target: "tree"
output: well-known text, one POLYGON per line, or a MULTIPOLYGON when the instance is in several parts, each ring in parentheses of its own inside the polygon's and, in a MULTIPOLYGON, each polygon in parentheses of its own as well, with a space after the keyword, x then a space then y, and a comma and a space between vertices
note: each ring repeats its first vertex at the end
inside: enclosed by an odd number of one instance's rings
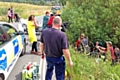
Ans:
POLYGON ((119 15, 120 9, 120 0, 68 0, 69 3, 68 3, 66 8, 63 11, 62 17, 64 21, 69 21, 73 23, 68 29, 67 32, 67 34, 69 38, 70 43, 76 42, 75 41, 81 33, 85 33, 90 41, 94 42, 96 41, 100 41, 104 42, 108 40, 112 41, 113 43, 118 45, 119 47, 120 45, 120 14, 119 15))

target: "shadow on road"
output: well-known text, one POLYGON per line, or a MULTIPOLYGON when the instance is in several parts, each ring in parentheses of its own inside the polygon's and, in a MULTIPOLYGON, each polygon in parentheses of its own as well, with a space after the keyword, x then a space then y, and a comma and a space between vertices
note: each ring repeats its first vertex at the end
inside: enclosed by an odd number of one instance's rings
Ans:
POLYGON ((22 80, 21 73, 21 72, 15 76, 16 79, 14 80, 22 80))

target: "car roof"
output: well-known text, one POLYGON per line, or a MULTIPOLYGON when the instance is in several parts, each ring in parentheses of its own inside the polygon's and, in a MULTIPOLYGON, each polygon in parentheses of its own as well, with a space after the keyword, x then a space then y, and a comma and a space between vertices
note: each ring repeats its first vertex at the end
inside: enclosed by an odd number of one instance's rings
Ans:
POLYGON ((14 24, 13 26, 13 23, 1 22, 0 21, 0 25, 5 24, 9 25, 15 29, 17 30, 17 28, 16 28, 14 24))
POLYGON ((22 26, 20 23, 10 23, 4 22, 0 22, 0 26, 1 24, 5 24, 9 25, 18 31, 21 30, 19 31, 23 31, 22 26))
POLYGON ((7 24, 13 26, 12 23, 2 22, 0 22, 0 24, 7 24))
POLYGON ((0 24, 6 24, 8 22, 0 22, 0 24))

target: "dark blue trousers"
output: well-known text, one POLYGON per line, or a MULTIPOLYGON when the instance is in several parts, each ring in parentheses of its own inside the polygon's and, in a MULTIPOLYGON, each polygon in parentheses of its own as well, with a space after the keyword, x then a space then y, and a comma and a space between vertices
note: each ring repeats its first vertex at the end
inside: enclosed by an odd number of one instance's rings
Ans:
POLYGON ((53 72, 54 67, 55 68, 56 80, 64 80, 65 70, 65 60, 63 56, 55 58, 47 57, 46 58, 47 64, 47 68, 45 80, 51 80, 53 72))

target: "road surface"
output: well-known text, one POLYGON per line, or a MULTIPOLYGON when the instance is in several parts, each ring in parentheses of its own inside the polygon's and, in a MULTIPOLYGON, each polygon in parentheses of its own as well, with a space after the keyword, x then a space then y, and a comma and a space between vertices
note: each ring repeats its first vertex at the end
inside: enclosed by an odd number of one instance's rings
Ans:
MULTIPOLYGON (((26 50, 26 54, 18 59, 18 60, 12 71, 9 76, 7 80, 21 80, 21 72, 24 65, 28 62, 35 62, 39 63, 40 66, 41 64, 40 65, 41 61, 41 59, 42 61, 41 56, 36 55, 32 54, 30 54, 31 47, 31 43, 29 43, 28 36, 27 34, 26 36, 28 45, 27 46, 26 50)), ((44 62, 44 66, 43 66, 39 68, 44 71, 40 71, 43 73, 39 76, 41 76, 41 80, 45 80, 46 64, 47 66, 45 59, 44 62)), ((40 22, 42 22, 43 16, 38 16, 40 17, 36 17, 36 20, 40 22)), ((40 37, 40 35, 37 35, 38 41, 38 51, 39 49, 39 45, 40 41, 39 43, 40 37)), ((57 80, 55 78, 55 74, 54 73, 52 80, 57 80)))

